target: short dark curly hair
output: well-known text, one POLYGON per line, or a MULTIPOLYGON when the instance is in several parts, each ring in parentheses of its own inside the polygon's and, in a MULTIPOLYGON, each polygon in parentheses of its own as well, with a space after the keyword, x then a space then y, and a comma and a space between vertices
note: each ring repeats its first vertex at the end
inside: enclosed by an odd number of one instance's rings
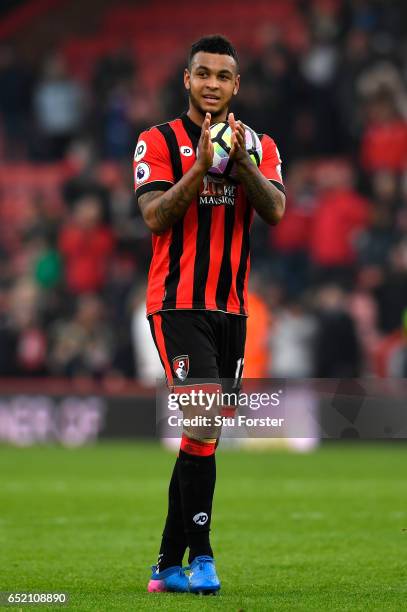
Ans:
POLYGON ((201 51, 214 54, 229 55, 235 60, 238 70, 239 68, 239 63, 237 51, 229 40, 225 36, 218 34, 205 36, 193 43, 190 50, 188 58, 188 67, 191 68, 192 60, 195 54, 201 51))

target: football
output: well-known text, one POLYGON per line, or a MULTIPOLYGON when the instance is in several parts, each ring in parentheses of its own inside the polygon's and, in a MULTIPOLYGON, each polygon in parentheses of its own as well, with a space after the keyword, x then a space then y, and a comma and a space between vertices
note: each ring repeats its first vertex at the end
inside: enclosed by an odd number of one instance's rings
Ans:
MULTIPOLYGON (((220 122, 210 126, 210 133, 212 142, 214 146, 214 151, 213 164, 207 173, 211 176, 220 178, 229 177, 236 180, 236 175, 233 162, 229 157, 231 146, 232 129, 227 122, 220 122)), ((252 162, 258 166, 260 165, 262 157, 262 146, 258 135, 249 127, 245 124, 245 131, 246 149, 252 162)))

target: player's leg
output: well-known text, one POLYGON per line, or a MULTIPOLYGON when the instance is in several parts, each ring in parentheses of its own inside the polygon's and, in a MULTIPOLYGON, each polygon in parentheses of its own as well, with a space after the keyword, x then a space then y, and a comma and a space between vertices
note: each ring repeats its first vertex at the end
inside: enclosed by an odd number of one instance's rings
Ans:
MULTIPOLYGON (((198 557, 212 558, 213 554, 209 538, 213 497, 216 477, 215 450, 217 435, 216 429, 205 427, 186 427, 183 433, 180 451, 173 474, 174 485, 178 474, 178 488, 170 486, 168 513, 160 551, 160 568, 168 567, 168 563, 174 563, 174 553, 181 555, 181 541, 184 548, 187 542, 190 549, 189 562, 198 557), (181 534, 180 517, 183 521, 183 529, 181 534)), ((220 390, 214 334, 209 321, 208 313, 188 311, 168 311, 152 315, 151 320, 153 335, 165 369, 168 383, 175 389, 185 392, 193 390, 197 392, 202 386, 202 380, 209 382, 211 391, 220 390)), ((191 418, 195 415, 205 414, 205 405, 187 406, 183 408, 184 418, 191 418)), ((211 586, 206 578, 206 585, 211 586)), ((220 586, 217 581, 216 589, 220 586)))
MULTIPOLYGON (((216 428, 198 426, 196 427, 184 427, 178 459, 178 472, 183 514, 184 526, 189 548, 189 561, 200 555, 213 555, 209 537, 213 497, 216 478, 215 447, 218 434, 216 428)), ((161 313, 162 329, 166 344, 168 359, 170 364, 174 391, 185 392, 204 390, 214 393, 220 390, 216 344, 216 340, 210 319, 211 313, 194 311, 169 311, 161 313), (182 356, 185 362, 183 369, 179 367, 182 356)), ((183 406, 183 415, 185 419, 191 419, 195 416, 209 416, 205 402, 198 405, 183 406)))
MULTIPOLYGON (((156 568, 158 572, 165 570, 170 567, 177 566, 182 566, 184 556, 187 546, 186 536, 184 530, 178 474, 178 466, 179 460, 177 457, 173 470, 168 491, 168 510, 160 547, 156 568)), ((173 382, 172 377, 172 369, 168 355, 166 343, 162 329, 162 316, 159 314, 150 317, 149 320, 151 331, 167 380, 167 384, 171 387, 173 382)))
MULTIPOLYGON (((211 327, 216 350, 218 372, 222 380, 223 391, 234 393, 239 391, 244 359, 244 351, 246 336, 246 318, 218 312, 210 313, 211 327)), ((220 584, 215 567, 212 553, 199 554, 191 548, 190 555, 191 564, 190 587, 191 592, 202 593, 216 592, 220 588, 220 584)), ((229 407, 218 405, 218 412, 228 414, 229 407)), ((220 430, 217 435, 217 439, 212 449, 213 457, 215 461, 215 452, 220 436, 220 430)))
MULTIPOLYGON (((244 351, 246 336, 246 317, 217 312, 213 315, 213 326, 216 338, 218 371, 220 376, 223 393, 235 394, 239 392, 244 360, 244 351)), ((196 556, 191 563, 190 590, 194 592, 215 592, 220 586, 213 560, 213 555, 206 556, 196 556)), ((236 407, 229 405, 219 406, 219 413, 227 415, 234 414, 236 407)), ((220 434, 214 446, 213 453, 216 450, 219 440, 220 434)))
MULTIPOLYGON (((220 375, 222 383, 222 389, 224 394, 231 394, 232 397, 239 393, 244 364, 244 356, 246 337, 247 318, 243 316, 231 314, 227 314, 221 313, 222 318, 220 326, 219 343, 219 351, 221 356, 219 366, 220 375)), ((235 412, 235 406, 231 405, 225 405, 222 412, 226 415, 233 416, 235 412)))

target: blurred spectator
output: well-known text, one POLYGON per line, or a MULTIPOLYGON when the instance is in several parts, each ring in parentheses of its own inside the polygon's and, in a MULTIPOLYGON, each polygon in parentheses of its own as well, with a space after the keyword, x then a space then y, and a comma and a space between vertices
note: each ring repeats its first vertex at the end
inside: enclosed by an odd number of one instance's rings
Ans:
POLYGON ((257 63, 253 64, 249 69, 251 92, 251 96, 246 100, 247 110, 251 115, 248 119, 250 125, 254 125, 258 131, 266 131, 272 133, 276 141, 285 147, 285 139, 289 128, 293 110, 292 106, 295 94, 296 81, 293 77, 296 72, 296 68, 291 59, 288 50, 280 44, 271 46, 263 52, 257 63), (258 94, 258 82, 262 82, 263 94, 261 98, 258 94))
POLYGON ((347 146, 347 150, 356 144, 361 127, 361 118, 358 111, 359 95, 357 85, 359 77, 372 62, 374 57, 371 46, 371 39, 369 33, 363 29, 353 28, 346 33, 342 51, 339 57, 334 86, 336 93, 338 115, 340 126, 344 133, 344 140, 347 146))
POLYGON ((356 252, 355 248, 357 236, 368 225, 369 219, 369 204, 367 200, 356 192, 352 186, 352 175, 347 167, 321 167, 323 188, 316 204, 316 209, 310 231, 310 257, 315 270, 315 280, 319 282, 336 281, 349 286, 353 279, 353 269, 356 259, 356 252))
POLYGON ((94 196, 98 198, 102 207, 102 217, 105 222, 109 222, 110 218, 110 196, 108 188, 100 181, 100 167, 93 144, 87 140, 74 140, 69 147, 65 159, 65 163, 68 170, 68 176, 62 185, 62 196, 69 207, 73 207, 76 201, 85 196, 94 196))
POLYGON ((315 359, 313 355, 313 351, 316 329, 314 317, 306 311, 300 303, 296 301, 287 303, 281 311, 276 313, 271 334, 271 376, 277 378, 306 378, 315 376, 315 359))
POLYGON ((316 300, 317 330, 314 347, 315 373, 316 378, 354 378, 361 375, 361 348, 357 337, 355 325, 351 317, 346 310, 346 295, 339 286, 332 284, 323 286, 319 291, 316 300))
POLYGON ((398 175, 392 171, 383 170, 375 173, 371 176, 372 188, 372 193, 375 203, 381 205, 389 210, 392 214, 399 205, 399 194, 398 190, 399 184, 398 175))
POLYGON ((291 166, 287 181, 288 193, 285 214, 281 222, 270 230, 273 248, 277 257, 277 277, 286 289, 287 294, 291 297, 299 296, 306 288, 309 278, 309 244, 316 202, 315 186, 312 181, 309 164, 297 162, 291 166))
POLYGON ((32 78, 28 69, 22 62, 17 59, 15 51, 12 46, 1 45, 0 50, 0 118, 4 134, 5 157, 8 159, 17 160, 24 158, 27 154, 27 131, 29 120, 29 114, 31 110, 32 78))
POLYGON ((62 278, 62 260, 59 251, 50 243, 44 240, 41 243, 38 254, 34 262, 34 277, 38 285, 44 289, 52 289, 60 285, 62 278))
POLYGON ((39 376, 47 374, 47 339, 41 322, 41 296, 39 290, 30 279, 20 279, 10 291, 9 297, 10 315, 9 323, 15 334, 15 362, 16 374, 27 376, 39 376))
POLYGON ((10 301, 9 292, 7 289, 0 287, 0 376, 3 377, 14 376, 17 374, 16 351, 17 339, 17 335, 11 323, 10 312, 10 301))
POLYGON ((76 202, 75 206, 70 219, 61 229, 59 240, 59 247, 64 259, 66 284, 69 291, 74 294, 88 293, 101 290, 106 283, 108 270, 109 258, 113 251, 114 241, 111 229, 101 223, 101 208, 99 200, 93 196, 85 196, 76 202))
POLYGON ((380 170, 387 170, 400 171, 404 169, 407 163, 407 121, 402 118, 397 110, 393 96, 386 91, 381 91, 367 102, 366 115, 366 125, 361 144, 361 153, 362 165, 367 172, 372 172, 380 170))
POLYGON ((381 335, 378 328, 378 314, 377 305, 372 295, 365 291, 356 291, 349 296, 349 310, 355 325, 357 335, 361 348, 364 366, 362 374, 371 376, 374 372, 375 368, 375 354, 381 341, 381 335))
POLYGON ((130 112, 132 93, 124 84, 120 84, 110 92, 103 115, 103 148, 104 156, 108 159, 121 159, 130 157, 134 140, 134 135, 130 118, 130 112))
POLYGON ((42 146, 37 155, 42 159, 57 160, 62 158, 69 143, 78 132, 84 118, 85 110, 85 97, 84 92, 80 84, 67 74, 63 58, 57 54, 49 58, 45 64, 43 78, 36 87, 34 94, 34 102, 35 118, 42 146))
POLYGON ((386 377, 407 378, 407 308, 403 312, 401 326, 396 330, 384 337, 377 346, 374 357, 375 357, 376 374, 381 377, 386 377))
MULTIPOLYGON (((159 110, 160 102, 160 97, 140 85, 138 81, 134 57, 130 50, 119 46, 116 51, 101 58, 95 67, 92 83, 94 97, 97 101, 96 113, 93 123, 93 132, 105 158, 115 160, 127 160, 132 153, 139 133, 147 127, 162 120, 159 110)), ((180 114, 181 110, 177 107, 176 114, 180 114)))
POLYGON ((365 70, 361 74, 356 83, 359 94, 366 102, 381 98, 388 98, 388 100, 401 117, 407 118, 407 89, 396 61, 390 59, 380 59, 374 62, 365 70))
POLYGON ((402 314, 407 304, 407 238, 404 238, 391 248, 382 281, 377 287, 374 292, 377 301, 379 314, 379 326, 382 331, 387 333, 395 330, 399 328, 402 314))
POLYGON ((122 251, 132 255, 133 261, 139 271, 143 273, 148 267, 151 254, 151 235, 143 220, 140 210, 135 201, 132 184, 133 179, 131 167, 127 165, 120 167, 116 180, 111 184, 110 193, 110 213, 111 223, 117 239, 118 248, 122 251))
POLYGON ((111 91, 115 89, 118 84, 125 83, 132 83, 135 73, 135 65, 130 50, 128 51, 124 48, 119 46, 116 51, 104 56, 100 58, 96 65, 93 78, 92 85, 95 96, 102 104, 107 100, 111 91))
POLYGON ((51 346, 49 362, 50 371, 55 375, 72 377, 89 375, 97 378, 107 373, 113 362, 114 356, 114 336, 110 326, 106 320, 103 303, 101 299, 95 295, 84 295, 78 299, 75 315, 72 320, 60 320, 55 323, 51 331, 51 346))
POLYGON ((147 386, 156 386, 157 380, 161 380, 163 376, 163 371, 159 356, 152 338, 149 323, 145 315, 146 310, 145 295, 146 287, 144 284, 134 293, 132 304, 132 309, 131 332, 136 371, 137 376, 141 383, 147 386))
MULTIPOLYGON (((244 362, 244 378, 267 378, 268 374, 269 358, 269 352, 268 348, 269 338, 269 332, 271 324, 271 319, 267 304, 262 297, 256 284, 252 282, 251 286, 258 290, 249 291, 250 316, 247 322, 247 332, 244 362)), ((259 278, 257 284, 261 283, 259 278)))
POLYGON ((323 87, 331 82, 334 76, 337 57, 337 49, 333 44, 322 41, 315 41, 314 45, 310 48, 301 61, 301 70, 306 80, 318 87, 323 87))
POLYGON ((382 266, 387 259, 390 250, 397 238, 397 232, 395 228, 391 208, 381 204, 376 204, 371 211, 371 221, 370 225, 360 232, 357 239, 356 246, 359 264, 364 267, 371 266, 382 266))

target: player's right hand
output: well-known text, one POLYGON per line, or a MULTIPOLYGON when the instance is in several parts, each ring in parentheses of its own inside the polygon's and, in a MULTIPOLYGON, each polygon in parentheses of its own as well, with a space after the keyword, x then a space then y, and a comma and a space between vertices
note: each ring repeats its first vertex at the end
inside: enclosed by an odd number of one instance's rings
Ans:
POLYGON ((214 149, 213 144, 210 137, 210 131, 211 113, 206 113, 204 121, 202 127, 200 138, 198 144, 198 148, 197 163, 206 171, 211 167, 213 163, 214 149))

